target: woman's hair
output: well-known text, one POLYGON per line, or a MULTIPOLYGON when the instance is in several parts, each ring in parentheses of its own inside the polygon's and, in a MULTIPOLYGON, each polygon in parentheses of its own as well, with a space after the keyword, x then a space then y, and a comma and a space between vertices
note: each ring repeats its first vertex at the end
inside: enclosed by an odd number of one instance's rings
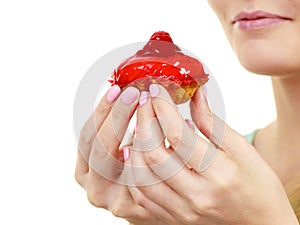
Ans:
POLYGON ((298 219, 299 223, 300 221, 300 173, 297 173, 292 180, 285 185, 285 189, 290 202, 298 219))

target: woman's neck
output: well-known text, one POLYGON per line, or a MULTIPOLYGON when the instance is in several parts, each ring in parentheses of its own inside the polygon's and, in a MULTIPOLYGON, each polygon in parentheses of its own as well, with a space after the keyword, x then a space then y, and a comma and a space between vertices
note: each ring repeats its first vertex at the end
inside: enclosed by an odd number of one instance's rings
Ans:
POLYGON ((277 111, 277 119, 275 125, 276 130, 274 130, 280 138, 286 141, 290 144, 295 144, 300 147, 300 76, 294 76, 292 77, 276 77, 272 78, 272 81, 277 111))
POLYGON ((272 81, 277 111, 277 119, 267 127, 259 131, 255 140, 254 144, 258 151, 262 156, 274 170, 280 178, 283 183, 285 183, 291 179, 293 174, 300 171, 300 166, 299 162, 300 154, 300 76, 297 78, 288 77, 283 78, 277 77, 272 78, 272 81))

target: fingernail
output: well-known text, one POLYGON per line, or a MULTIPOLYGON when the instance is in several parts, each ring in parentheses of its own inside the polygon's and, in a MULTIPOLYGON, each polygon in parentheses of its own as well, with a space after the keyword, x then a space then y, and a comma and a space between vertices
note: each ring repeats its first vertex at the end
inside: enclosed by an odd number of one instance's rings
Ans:
POLYGON ((135 130, 136 134, 138 131, 138 123, 136 123, 135 130))
POLYGON ((148 98, 148 93, 144 91, 142 91, 141 94, 139 101, 139 105, 141 106, 145 104, 146 102, 147 104, 148 98))
POLYGON ((202 92, 205 98, 207 99, 207 89, 205 85, 203 85, 202 88, 202 92))
POLYGON ((156 97, 159 93, 160 90, 158 85, 156 84, 151 84, 149 88, 150 93, 151 97, 156 97))
POLYGON ((202 93, 202 94, 204 98, 200 100, 204 101, 203 102, 211 112, 211 107, 209 103, 209 101, 207 95, 207 89, 205 85, 204 86, 203 85, 201 89, 202 93))
POLYGON ((189 119, 187 119, 185 120, 188 126, 193 130, 195 130, 195 126, 193 121, 189 119))
POLYGON ((114 102, 115 100, 119 95, 121 91, 120 87, 117 85, 115 85, 111 87, 108 92, 106 96, 106 100, 110 103, 114 102))
POLYGON ((129 158, 130 154, 130 151, 128 147, 126 146, 124 147, 123 148, 123 153, 124 161, 125 161, 129 158))
POLYGON ((129 88, 126 89, 122 95, 122 102, 128 105, 133 103, 136 99, 137 98, 137 94, 133 89, 129 87, 129 88))

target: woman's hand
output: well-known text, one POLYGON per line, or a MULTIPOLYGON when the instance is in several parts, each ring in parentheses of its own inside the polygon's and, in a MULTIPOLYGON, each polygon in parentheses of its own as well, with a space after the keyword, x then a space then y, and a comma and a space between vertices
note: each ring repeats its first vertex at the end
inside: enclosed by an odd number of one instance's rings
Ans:
POLYGON ((123 152, 119 150, 121 142, 127 129, 130 119, 136 108, 140 93, 136 88, 129 87, 118 97, 120 93, 120 88, 114 85, 100 102, 93 114, 85 124, 81 132, 78 145, 78 157, 75 176, 78 183, 86 190, 89 201, 96 207, 104 208, 112 212, 115 216, 123 218, 136 225, 151 225, 155 224, 164 225, 168 225, 150 213, 144 208, 135 203, 126 185, 127 180, 126 175, 127 169, 123 162, 123 152))
POLYGON ((130 158, 125 162, 131 164, 131 181, 130 192, 138 204, 171 224, 208 225, 293 225, 298 224, 297 220, 289 203, 283 187, 276 175, 247 140, 235 132, 211 112, 204 91, 198 90, 191 103, 191 109, 192 117, 202 134, 206 136, 207 140, 197 135, 182 119, 168 93, 164 88, 158 85, 150 85, 150 92, 151 98, 142 102, 145 103, 137 108, 138 130, 134 139, 130 158), (172 152, 163 144, 166 137, 171 146, 172 152), (173 215, 171 221, 169 215, 173 215))

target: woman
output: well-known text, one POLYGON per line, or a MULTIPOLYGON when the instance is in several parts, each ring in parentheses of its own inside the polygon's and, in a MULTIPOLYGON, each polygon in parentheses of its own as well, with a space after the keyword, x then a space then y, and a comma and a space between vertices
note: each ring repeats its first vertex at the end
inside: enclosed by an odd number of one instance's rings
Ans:
POLYGON ((95 111, 82 130, 79 142, 78 160, 76 170, 76 180, 86 189, 90 203, 96 206, 108 209, 116 216, 127 219, 132 225, 169 224, 216 224, 290 225, 299 224, 296 215, 299 211, 297 193, 300 182, 296 175, 300 168, 297 158, 300 158, 299 143, 300 125, 300 59, 297 55, 300 50, 300 0, 279 0, 275 2, 260 0, 234 0, 230 1, 210 0, 210 4, 220 19, 229 41, 242 65, 248 70, 255 73, 269 75, 272 79, 277 110, 277 119, 266 127, 258 131, 252 144, 234 131, 211 112, 207 102, 205 88, 199 89, 193 98, 190 105, 192 117, 195 124, 208 140, 202 138, 196 135, 191 125, 184 122, 165 89, 158 85, 151 85, 148 92, 140 92, 131 86, 121 93, 119 86, 112 87, 101 101, 95 111), (137 109, 138 126, 132 144, 119 151, 120 142, 127 128, 129 119, 137 109), (172 154, 161 141, 166 137, 177 154, 172 154), (104 167, 112 181, 104 178, 96 172, 104 167), (125 159, 124 166, 114 161, 109 155, 125 159), (122 185, 125 179, 129 185, 122 185))

